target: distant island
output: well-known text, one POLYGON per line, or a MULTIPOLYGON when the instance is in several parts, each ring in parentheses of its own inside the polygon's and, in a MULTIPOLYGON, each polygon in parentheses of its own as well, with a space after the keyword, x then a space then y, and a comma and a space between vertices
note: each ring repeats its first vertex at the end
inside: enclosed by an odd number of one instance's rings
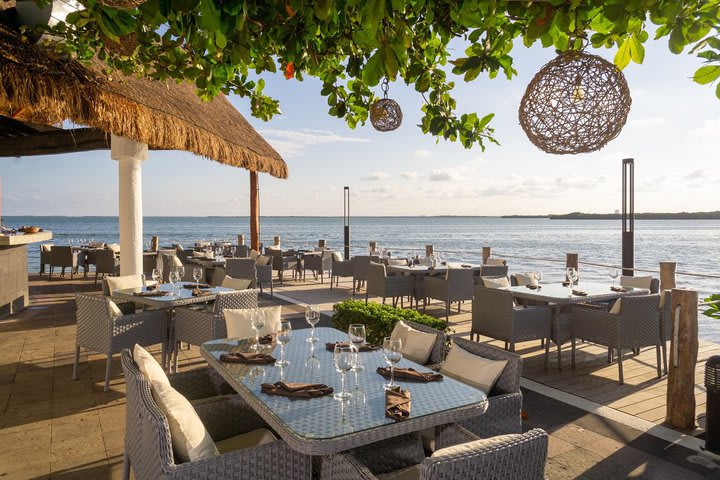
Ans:
MULTIPOLYGON (((650 220, 720 220, 720 211, 713 211, 709 212, 688 212, 666 213, 658 213, 648 212, 635 214, 635 219, 650 220)), ((548 218, 552 220, 621 220, 621 213, 596 214, 577 212, 572 213, 560 215, 505 215, 500 218, 548 218)))

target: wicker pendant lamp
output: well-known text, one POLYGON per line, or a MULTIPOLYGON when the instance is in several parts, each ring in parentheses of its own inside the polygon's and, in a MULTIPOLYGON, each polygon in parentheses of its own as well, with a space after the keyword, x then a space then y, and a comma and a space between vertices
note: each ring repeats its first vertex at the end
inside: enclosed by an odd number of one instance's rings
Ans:
POLYGON ((371 123, 376 130, 383 132, 392 131, 401 126, 403 116, 401 108, 397 102, 388 98, 389 83, 386 77, 381 86, 385 97, 375 102, 371 107, 370 112, 371 123))
POLYGON ((632 101, 625 77, 617 67, 603 58, 585 52, 584 47, 579 50, 571 50, 563 53, 542 67, 529 84, 519 106, 519 121, 530 141, 543 151, 554 154, 576 154, 599 150, 618 135, 626 122, 632 101))

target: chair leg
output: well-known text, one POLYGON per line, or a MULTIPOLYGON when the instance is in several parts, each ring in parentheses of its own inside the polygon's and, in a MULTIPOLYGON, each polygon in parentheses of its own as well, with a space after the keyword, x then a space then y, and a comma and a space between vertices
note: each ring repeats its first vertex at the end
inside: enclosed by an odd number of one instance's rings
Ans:
POLYGON ((112 362, 112 354, 108 354, 107 357, 106 367, 105 380, 104 392, 108 392, 109 390, 109 381, 111 372, 112 362))
MULTIPOLYGON (((368 299, 369 295, 368 291, 366 289, 365 301, 366 305, 368 303, 368 299)), ((383 298, 383 302, 384 304, 384 300, 383 298)))
POLYGON ((668 368, 667 349, 666 342, 663 340, 661 343, 661 345, 663 365, 664 374, 668 374, 668 368))
POLYGON ((123 480, 129 480, 130 478, 130 460, 128 455, 126 451, 124 454, 123 469, 123 480))
MULTIPOLYGON (((446 301, 446 321, 449 321, 450 301, 446 301)), ((459 309, 459 304, 458 307, 459 309)))
POLYGON ((572 337, 571 344, 571 368, 574 369, 576 368, 575 356, 576 352, 576 339, 572 337))
POLYGON ((94 285, 97 286, 98 274, 98 273, 96 270, 95 275, 94 285))
POLYGON ((509 342, 505 341, 504 344, 504 350, 506 350, 507 351, 509 347, 509 342))
POLYGON ((558 370, 562 370, 561 355, 561 346, 558 342, 557 349, 557 356, 558 370))
POLYGON ((74 380, 78 380, 79 376, 78 372, 79 366, 80 346, 76 345, 75 359, 74 362, 72 379, 74 380))
POLYGON ((549 365, 549 351, 550 343, 549 339, 543 339, 543 341, 545 346, 545 350, 544 369, 548 371, 549 365))
POLYGON ((619 384, 622 385, 624 384, 623 367, 622 360, 623 362, 623 353, 622 349, 618 349, 618 359, 619 379, 619 384))
POLYGON ((662 378, 661 359, 661 349, 659 344, 657 344, 656 346, 656 350, 657 370, 657 374, 658 378, 662 378))

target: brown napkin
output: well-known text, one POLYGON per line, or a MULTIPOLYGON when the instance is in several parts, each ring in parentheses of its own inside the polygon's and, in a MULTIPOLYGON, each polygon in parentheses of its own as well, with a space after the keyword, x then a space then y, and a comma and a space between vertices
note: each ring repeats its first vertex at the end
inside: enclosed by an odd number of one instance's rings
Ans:
POLYGON ((270 355, 266 354, 258 354, 246 352, 232 352, 234 353, 221 354, 220 360, 224 362, 235 363, 262 364, 272 364, 276 362, 276 359, 270 355))
MULTIPOLYGON (((443 379, 442 374, 431 372, 420 372, 412 368, 395 368, 394 374, 395 378, 412 381, 425 382, 438 381, 443 379)), ((391 375, 389 367, 378 367, 376 372, 386 378, 390 378, 391 375)))
POLYGON ((620 286, 611 286, 610 289, 615 292, 625 292, 627 291, 624 287, 620 286))
POLYGON ((536 290, 538 290, 542 288, 540 285, 527 284, 526 287, 526 288, 536 290))
POLYGON ((566 286, 566 287, 570 285, 569 281, 563 281, 562 284, 562 286, 566 286))
POLYGON ((198 288, 196 288, 192 290, 192 296, 196 297, 197 296, 209 295, 212 293, 208 290, 202 290, 198 288))
POLYGON ((210 288, 210 285, 206 283, 201 283, 197 284, 194 283, 190 284, 183 285, 183 288, 189 289, 193 289, 198 288, 205 289, 210 288))
POLYGON ((402 390, 399 386, 394 389, 387 389, 385 392, 385 412, 386 416, 395 420, 400 421, 406 420, 410 415, 411 407, 410 390, 402 390))
POLYGON ((149 297, 164 296, 169 294, 169 292, 165 291, 156 290, 152 290, 150 291, 146 291, 134 292, 133 294, 134 296, 145 297, 149 297))
POLYGON ((267 345, 272 343, 274 339, 273 333, 269 333, 259 338, 259 344, 263 345, 267 345))
POLYGON ((312 398, 325 396, 333 393, 333 388, 323 384, 318 384, 294 382, 288 382, 278 381, 273 384, 263 383, 261 386, 261 392, 268 394, 299 398, 312 398))
POLYGON ((577 296, 586 296, 588 295, 587 292, 583 291, 584 290, 573 289, 571 293, 577 296))
MULTIPOLYGON (((350 342, 330 342, 326 344, 326 350, 330 351, 334 351, 336 345, 345 346, 351 346, 350 342)), ((369 352, 378 350, 381 347, 374 345, 369 344, 365 344, 359 348, 359 352, 369 352)))

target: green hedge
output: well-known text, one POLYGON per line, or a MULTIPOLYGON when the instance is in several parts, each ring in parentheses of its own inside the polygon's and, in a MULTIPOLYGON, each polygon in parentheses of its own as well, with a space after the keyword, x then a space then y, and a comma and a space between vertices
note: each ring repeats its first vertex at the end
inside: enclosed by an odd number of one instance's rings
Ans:
POLYGON ((372 302, 367 303, 356 300, 346 300, 333 306, 334 312, 332 319, 333 326, 338 329, 347 332, 350 324, 357 323, 362 323, 366 325, 367 341, 372 344, 381 345, 384 338, 390 335, 397 321, 406 320, 429 326, 442 331, 446 331, 448 326, 446 321, 408 309, 404 309, 372 302))

